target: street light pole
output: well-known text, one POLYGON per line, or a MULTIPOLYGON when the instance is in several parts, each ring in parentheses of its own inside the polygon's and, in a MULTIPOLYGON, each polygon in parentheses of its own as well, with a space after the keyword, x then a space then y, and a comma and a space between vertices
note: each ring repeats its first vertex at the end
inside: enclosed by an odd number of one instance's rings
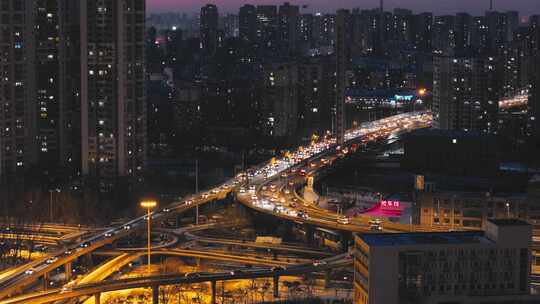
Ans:
POLYGON ((507 213, 507 218, 510 218, 510 205, 507 201, 506 205, 507 213))
MULTIPOLYGON (((198 159, 196 159, 195 162, 195 193, 197 193, 199 192, 198 181, 198 159)), ((196 208, 196 225, 200 224, 199 223, 199 206, 197 203, 196 208)))
POLYGON ((151 269, 151 225, 150 208, 148 208, 147 211, 148 220, 147 227, 147 251, 148 249, 147 256, 148 261, 147 264, 147 271, 149 275, 150 273, 151 269))
POLYGON ((140 203, 141 207, 148 209, 147 210, 147 270, 148 274, 150 274, 151 268, 151 209, 157 206, 157 202, 155 201, 143 201, 140 203))
POLYGON ((53 190, 49 190, 50 195, 49 204, 49 222, 52 223, 52 206, 53 194, 53 190))
POLYGON ((53 193, 55 192, 59 193, 62 191, 58 188, 54 189, 49 189, 50 196, 49 203, 49 222, 52 223, 53 221, 53 193))

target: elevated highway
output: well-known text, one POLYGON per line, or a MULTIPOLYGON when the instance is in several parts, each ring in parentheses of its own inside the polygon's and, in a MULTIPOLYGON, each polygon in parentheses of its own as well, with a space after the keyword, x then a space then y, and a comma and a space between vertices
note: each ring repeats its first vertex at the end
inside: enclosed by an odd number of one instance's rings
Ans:
POLYGON ((309 273, 325 271, 341 267, 351 267, 352 261, 347 255, 341 255, 317 262, 316 264, 305 264, 292 266, 287 268, 267 269, 259 269, 236 271, 225 273, 198 273, 187 275, 170 275, 152 276, 117 280, 105 281, 79 285, 72 287, 56 289, 30 294, 23 295, 18 297, 0 301, 0 304, 35 304, 48 303, 80 297, 89 296, 94 296, 97 304, 100 304, 100 293, 112 291, 139 288, 152 288, 153 299, 152 304, 159 304, 159 287, 169 285, 203 283, 211 283, 212 291, 212 303, 216 304, 216 282, 247 279, 268 278, 273 278, 274 295, 279 296, 279 292, 278 285, 280 276, 295 276, 309 273))
MULTIPOLYGON (((366 126, 360 127, 360 131, 356 130, 347 132, 346 136, 347 140, 343 146, 338 146, 330 140, 327 143, 327 148, 311 157, 306 162, 302 162, 281 174, 260 182, 250 184, 247 188, 243 187, 236 191, 238 201, 248 207, 263 213, 286 220, 306 225, 325 228, 339 231, 356 232, 371 232, 368 216, 360 216, 348 219, 338 214, 321 208, 305 200, 297 194, 297 190, 309 183, 323 171, 359 147, 367 149, 370 144, 383 142, 387 143, 397 139, 398 134, 409 132, 416 129, 429 127, 431 123, 431 115, 423 113, 400 115, 381 120, 366 126), (357 145, 360 139, 361 146, 357 145)), ((383 226, 386 232, 433 231, 440 228, 386 222, 383 226)), ((443 227, 440 231, 446 231, 443 227)))
MULTIPOLYGON (((184 198, 150 214, 152 221, 164 220, 176 213, 181 213, 212 201, 226 198, 231 193, 237 193, 240 202, 254 208, 264 209, 259 207, 245 195, 239 192, 240 185, 248 179, 253 185, 262 185, 267 180, 273 180, 283 172, 293 168, 303 167, 327 155, 335 154, 337 146, 334 138, 325 138, 306 147, 301 147, 295 151, 283 157, 268 162, 245 174, 241 174, 223 184, 210 189, 184 198)), ((30 263, 13 273, 0 279, 0 300, 23 291, 24 287, 32 283, 40 277, 45 276, 53 270, 63 266, 66 270, 66 275, 70 275, 70 266, 72 261, 130 234, 146 227, 146 216, 140 216, 121 225, 109 228, 103 231, 93 233, 78 242, 48 256, 30 263)), ((377 121, 363 124, 357 128, 349 131, 344 135, 348 144, 358 142, 374 140, 379 137, 388 137, 397 132, 405 132, 429 126, 432 118, 429 112, 415 112, 393 116, 377 121)), ((283 212, 275 213, 270 214, 290 220, 300 221, 328 227, 331 218, 338 216, 329 214, 325 218, 306 219, 283 212)), ((332 227, 349 231, 364 231, 359 223, 355 225, 332 225, 332 227)))

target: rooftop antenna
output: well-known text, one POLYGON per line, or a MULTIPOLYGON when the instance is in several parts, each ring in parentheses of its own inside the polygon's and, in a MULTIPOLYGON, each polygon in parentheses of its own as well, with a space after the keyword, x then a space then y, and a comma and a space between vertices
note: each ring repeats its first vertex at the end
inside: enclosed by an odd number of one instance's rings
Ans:
POLYGON ((493 11, 493 0, 490 0, 490 11, 493 11))
POLYGON ((380 8, 381 12, 384 12, 384 0, 380 0, 380 8))

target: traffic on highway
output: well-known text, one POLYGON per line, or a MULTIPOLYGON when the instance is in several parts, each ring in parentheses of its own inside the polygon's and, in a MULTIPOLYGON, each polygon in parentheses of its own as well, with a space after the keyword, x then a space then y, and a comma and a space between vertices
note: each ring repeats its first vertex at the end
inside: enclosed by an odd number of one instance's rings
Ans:
MULTIPOLYGON (((427 112, 414 112, 398 115, 372 122, 362 124, 357 128, 346 132, 344 145, 338 145, 335 138, 328 135, 313 141, 308 147, 300 147, 296 150, 274 159, 258 167, 239 174, 234 178, 216 187, 184 198, 165 207, 149 213, 151 220, 164 220, 173 214, 183 212, 194 207, 211 201, 225 198, 230 192, 235 192, 240 202, 273 215, 297 221, 303 221, 327 227, 356 231, 362 231, 370 225, 358 219, 351 219, 311 206, 299 206, 306 203, 296 198, 294 189, 297 184, 323 167, 332 163, 336 158, 344 156, 349 153, 353 143, 365 144, 377 140, 390 138, 399 133, 429 126, 433 117, 427 112)), ((0 279, 0 299, 22 291, 22 288, 47 273, 72 261, 76 258, 121 238, 136 230, 144 229, 147 224, 148 214, 133 219, 123 224, 92 235, 75 244, 30 263, 19 271, 0 279)))
MULTIPOLYGON (((316 176, 317 172, 332 164, 338 159, 359 148, 367 148, 369 144, 381 142, 390 142, 402 133, 430 126, 431 120, 429 113, 408 113, 369 123, 362 124, 359 128, 348 131, 345 136, 345 142, 341 145, 337 145, 334 138, 326 138, 306 148, 301 148, 289 156, 276 161, 275 165, 285 169, 280 171, 280 175, 275 175, 260 182, 253 182, 248 185, 239 188, 237 196, 238 200, 247 206, 268 214, 285 219, 331 229, 358 232, 374 231, 379 232, 383 230, 382 220, 375 220, 362 216, 351 218, 319 207, 303 199, 295 191, 306 184, 306 178, 316 176), (284 163, 289 166, 280 165, 284 163)), ((390 223, 384 230, 390 232, 421 230, 422 227, 390 223)))

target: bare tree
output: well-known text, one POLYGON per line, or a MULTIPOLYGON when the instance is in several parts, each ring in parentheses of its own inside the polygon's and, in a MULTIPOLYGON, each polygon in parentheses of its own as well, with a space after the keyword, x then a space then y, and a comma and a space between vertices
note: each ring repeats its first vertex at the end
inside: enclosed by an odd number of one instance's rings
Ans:
POLYGON ((315 293, 316 282, 315 278, 311 275, 310 276, 309 274, 304 277, 304 285, 306 286, 305 290, 306 294, 306 298, 309 299, 313 298, 315 293))
POLYGON ((257 290, 261 299, 261 302, 264 302, 266 294, 270 291, 271 284, 270 283, 268 280, 265 280, 264 283, 261 284, 257 290))

